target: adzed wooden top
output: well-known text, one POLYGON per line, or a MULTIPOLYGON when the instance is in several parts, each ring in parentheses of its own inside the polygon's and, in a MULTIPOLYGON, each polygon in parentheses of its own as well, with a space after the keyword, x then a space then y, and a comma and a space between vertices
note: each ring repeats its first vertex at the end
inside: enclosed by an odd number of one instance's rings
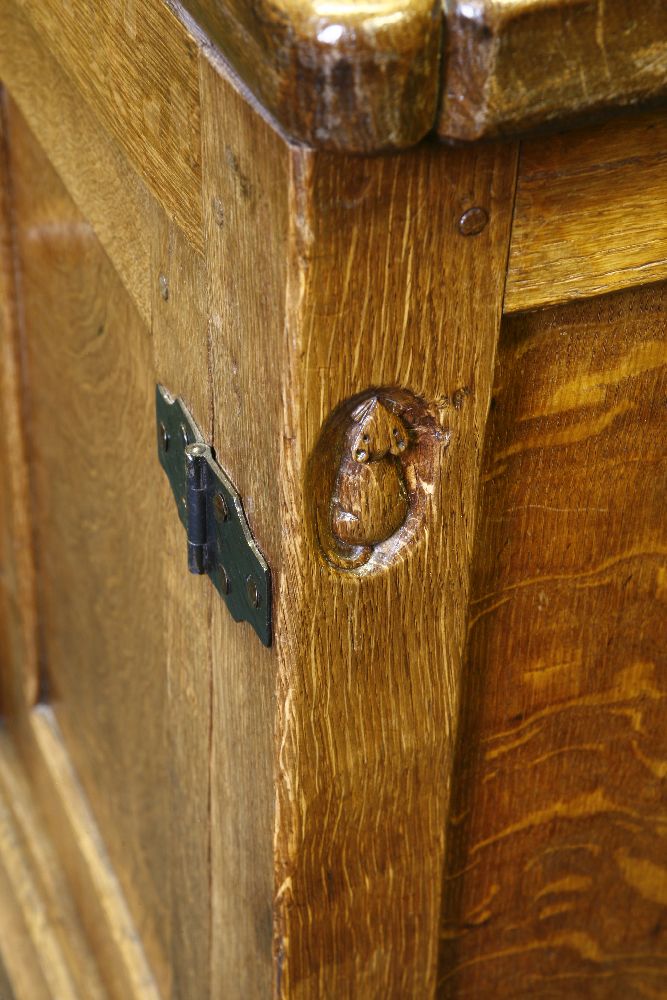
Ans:
POLYGON ((667 4, 659 0, 501 0, 387 0, 184 0, 184 6, 221 50, 252 93, 292 137, 309 144, 356 152, 409 147, 434 128, 441 137, 464 140, 517 131, 618 105, 624 106, 657 98, 667 92, 667 4))
POLYGON ((224 0, 185 0, 185 5, 217 45, 262 105, 277 119, 289 135, 310 144, 361 152, 411 146, 433 127, 437 106, 442 19, 438 0, 224 0))

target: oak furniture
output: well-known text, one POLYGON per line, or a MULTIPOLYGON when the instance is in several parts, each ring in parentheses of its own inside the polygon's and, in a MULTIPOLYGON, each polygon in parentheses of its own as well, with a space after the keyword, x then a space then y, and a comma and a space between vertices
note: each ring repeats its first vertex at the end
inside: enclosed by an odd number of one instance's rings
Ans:
POLYGON ((443 7, 428 0, 0 0, 0 996, 24 1000, 252 1000, 256 998, 648 998, 667 996, 667 115, 667 6, 660 0, 447 0, 443 7))

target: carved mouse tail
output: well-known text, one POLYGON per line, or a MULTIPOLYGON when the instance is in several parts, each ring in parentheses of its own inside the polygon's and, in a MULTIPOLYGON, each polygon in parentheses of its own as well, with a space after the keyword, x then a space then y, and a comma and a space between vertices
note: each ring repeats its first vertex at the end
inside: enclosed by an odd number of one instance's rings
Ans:
POLYGON ((329 548, 326 553, 327 560, 335 567, 349 570, 358 568, 367 563, 370 558, 373 551, 372 546, 347 546, 339 542, 337 542, 334 548, 329 548))
POLYGON ((316 517, 316 530, 321 551, 330 565, 343 570, 352 570, 358 568, 368 562, 373 552, 373 546, 347 544, 334 535, 331 529, 329 512, 318 510, 316 517))

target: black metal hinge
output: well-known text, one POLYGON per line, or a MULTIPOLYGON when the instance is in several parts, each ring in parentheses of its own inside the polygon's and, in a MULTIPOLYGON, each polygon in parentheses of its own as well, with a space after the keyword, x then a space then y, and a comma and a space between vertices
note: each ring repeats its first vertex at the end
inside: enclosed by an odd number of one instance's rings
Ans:
POLYGON ((180 518, 186 529, 188 569, 195 574, 208 574, 224 600, 235 621, 249 621, 265 645, 271 645, 271 577, 270 570, 251 533, 239 494, 216 460, 211 446, 206 443, 199 429, 181 400, 172 396, 163 386, 158 385, 156 391, 156 409, 159 459, 172 487, 180 518))

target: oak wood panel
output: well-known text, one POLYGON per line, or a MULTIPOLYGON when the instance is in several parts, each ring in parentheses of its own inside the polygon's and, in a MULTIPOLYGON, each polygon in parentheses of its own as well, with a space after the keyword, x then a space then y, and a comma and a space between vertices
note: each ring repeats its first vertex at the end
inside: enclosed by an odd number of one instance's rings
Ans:
POLYGON ((3 15, 0 19, 0 75, 69 192, 72 198, 91 225, 132 297, 145 323, 150 325, 151 303, 149 282, 150 268, 151 206, 152 198, 116 142, 81 98, 74 84, 65 74, 18 7, 7 0, 3 0, 3 15))
MULTIPOLYGON (((42 996, 60 1000, 103 1000, 108 996, 83 933, 68 886, 54 848, 43 828, 43 821, 36 807, 30 787, 7 731, 3 727, 0 731, 0 863, 1 881, 0 908, 1 950, 17 990, 17 1000, 37 1000, 42 996)), ((0 995, 5 999, 0 976, 0 995)))
MULTIPOLYGON (((9 978, 6 968, 5 968, 0 954, 0 996, 6 997, 6 1000, 16 1000, 9 978)), ((41 1000, 37 992, 33 990, 33 997, 37 1000, 41 1000)), ((7 938, 7 941, 9 938, 9 931, 7 938)))
POLYGON ((667 278, 667 121, 663 113, 652 112, 616 120, 592 129, 569 132, 522 143, 504 310, 514 312, 667 278))
POLYGON ((437 130, 442 137, 467 140, 521 131, 556 120, 561 121, 610 107, 621 107, 664 96, 667 91, 667 8, 662 0, 644 0, 639 7, 630 0, 499 0, 447 0, 443 62, 443 90, 437 130))
POLYGON ((25 333, 25 380, 29 388, 31 420, 30 471, 37 540, 38 593, 45 689, 54 707, 72 758, 107 844, 162 991, 168 992, 169 914, 169 824, 166 678, 161 605, 154 567, 161 540, 160 524, 152 510, 151 494, 161 486, 160 470, 146 458, 155 454, 152 340, 89 226, 76 209, 14 105, 9 105, 9 145, 25 333))
POLYGON ((81 3, 74 0, 17 0, 41 39, 74 82, 82 95, 134 164, 138 172, 168 213, 181 227, 196 250, 202 248, 200 125, 197 60, 199 46, 169 5, 160 0, 135 0, 131 4, 81 3))
POLYGON ((667 896, 667 747, 664 722, 667 692, 666 595, 667 572, 665 402, 667 398, 667 287, 663 284, 510 318, 503 325, 484 467, 465 671, 467 689, 463 707, 444 896, 441 995, 447 997, 660 997, 667 991, 667 932, 664 919, 667 896))
MULTIPOLYGON (((0 895, 4 903, 0 909, 0 933, 2 937, 2 950, 0 958, 5 955, 5 973, 13 988, 7 993, 8 1000, 22 1000, 25 996, 33 1000, 53 1000, 37 960, 19 907, 13 898, 11 886, 0 865, 0 895)), ((4 988, 4 982, 0 976, 0 983, 4 988)))
POLYGON ((22 398, 20 353, 21 343, 19 296, 19 276, 17 272, 12 213, 12 195, 8 148, 6 94, 3 88, 0 93, 0 515, 0 714, 13 712, 21 704, 34 704, 39 686, 38 655, 36 637, 35 585, 29 480, 26 462, 27 447, 25 415, 22 398))
POLYGON ((161 995, 147 960, 138 932, 91 809, 74 769, 52 708, 40 703, 27 713, 8 720, 8 730, 25 770, 44 833, 52 844, 64 873, 88 944, 104 982, 104 986, 112 1000, 158 1000, 161 995))
POLYGON ((159 1000, 163 995, 148 964, 139 933, 100 831, 73 766, 53 709, 41 703, 27 715, 12 721, 11 734, 16 741, 30 781, 30 787, 62 864, 84 931, 109 994, 115 1000, 159 1000))
POLYGON ((500 313, 515 169, 515 151, 511 146, 453 150, 427 145, 412 154, 367 160, 295 151, 291 161, 291 239, 287 299, 287 336, 281 343, 287 380, 283 396, 280 492, 284 541, 277 597, 276 630, 279 665, 277 741, 276 892, 276 989, 280 996, 430 996, 435 983, 440 887, 468 583, 468 565, 474 532, 478 469, 500 313), (388 395, 411 398, 428 413, 428 447, 432 453, 420 523, 400 549, 355 573, 333 569, 313 529, 313 484, 339 462, 322 427, 340 405, 361 393, 385 389, 388 395), (491 222, 478 236, 462 236, 458 220, 472 204, 485 208, 491 222))
MULTIPOLYGON (((212 825, 210 777, 212 729, 211 706, 213 675, 212 647, 216 636, 212 605, 219 600, 208 579, 188 574, 186 538, 167 479, 159 468, 160 481, 153 497, 161 527, 159 569, 161 627, 164 638, 168 705, 168 762, 170 817, 169 855, 172 994, 175 998, 216 996, 209 985, 213 955, 225 945, 222 939, 211 941, 212 852, 220 834, 212 825)), ((206 276, 201 258, 194 254, 183 234, 156 208, 152 224, 151 288, 153 299, 153 340, 156 380, 184 399, 205 435, 211 435, 212 411, 208 319, 206 299, 206 276)), ((158 464, 152 441, 143 461, 158 464)), ((218 890, 227 894, 228 886, 223 883, 218 890)))
POLYGON ((185 0, 184 4, 202 24, 249 89, 292 137, 310 144, 355 152, 366 152, 410 146, 420 140, 433 126, 438 98, 440 41, 442 32, 442 15, 439 5, 431 0, 381 0, 367 5, 350 0, 328 5, 312 0, 264 0, 250 5, 242 0, 185 0))
MULTIPOLYGON (((279 494, 282 424, 281 395, 292 392, 285 363, 285 303, 288 249, 289 147, 231 85, 213 58, 201 61, 201 86, 203 117, 203 194, 211 349, 213 441, 219 458, 241 494, 251 528, 270 564, 274 582, 280 579, 284 535, 279 494)), ((213 664, 211 765, 212 879, 212 927, 213 937, 211 995, 248 1000, 272 995, 273 840, 275 809, 273 752, 277 663, 276 645, 291 639, 277 636, 272 649, 262 646, 248 624, 234 624, 219 599, 213 599, 211 626, 213 664)))

